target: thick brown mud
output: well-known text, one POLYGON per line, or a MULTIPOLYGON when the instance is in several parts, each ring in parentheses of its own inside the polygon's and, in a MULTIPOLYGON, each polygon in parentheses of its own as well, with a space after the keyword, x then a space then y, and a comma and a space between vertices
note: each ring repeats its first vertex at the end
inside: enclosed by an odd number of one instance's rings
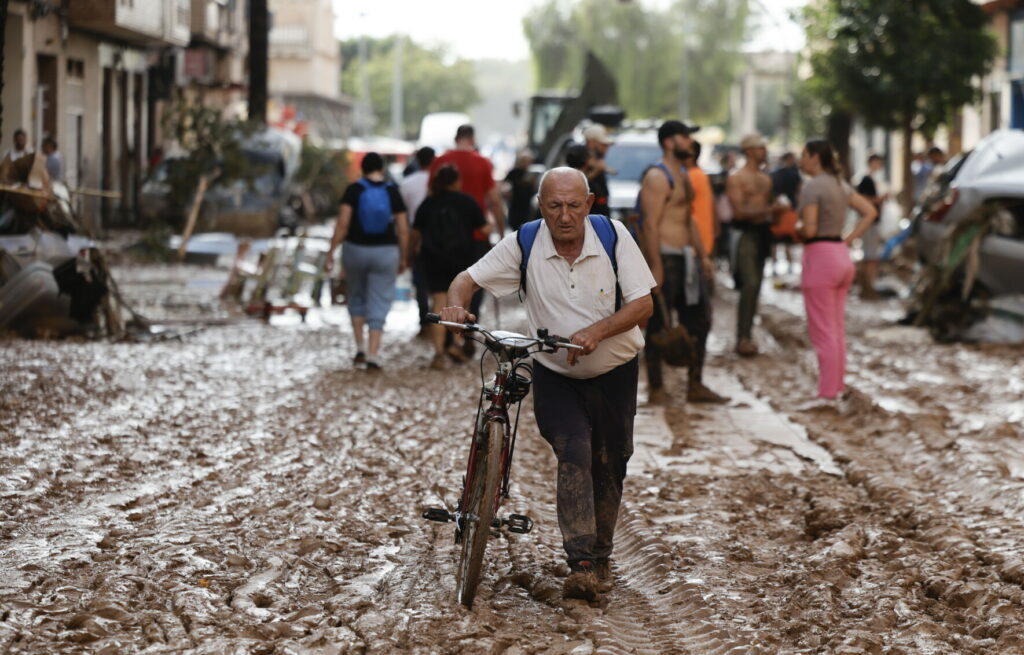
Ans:
MULTIPOLYGON (((853 305, 850 322, 852 399, 841 407, 801 411, 814 390, 815 365, 791 293, 770 294, 759 334, 765 354, 747 361, 729 355, 730 293, 720 293, 711 368, 733 377, 827 450, 837 470, 829 473, 819 460, 757 438, 762 425, 728 423, 722 409, 687 406, 677 393, 666 411, 672 439, 628 477, 613 566, 617 585, 599 605, 560 599, 564 567, 554 507, 554 460, 524 405, 511 496, 502 511, 530 514, 538 525, 530 535, 496 534, 473 611, 455 604, 453 530, 418 518, 424 507, 455 502, 480 378, 476 365, 427 371, 428 346, 402 324, 388 336, 383 374, 352 369, 349 330, 330 321, 273 326, 251 321, 184 332, 179 339, 144 343, 1 341, 0 378, 0 651, 14 653, 753 653, 1024 653, 1024 562, 1020 555, 1024 493, 1020 350, 934 345, 924 336, 888 328, 887 315, 898 308, 853 305)), ((171 267, 122 269, 123 288, 147 316, 233 318, 215 298, 222 271, 171 267)), ((685 375, 674 370, 668 383, 681 392, 685 375)), ((504 328, 514 322, 515 307, 504 309, 504 328)))

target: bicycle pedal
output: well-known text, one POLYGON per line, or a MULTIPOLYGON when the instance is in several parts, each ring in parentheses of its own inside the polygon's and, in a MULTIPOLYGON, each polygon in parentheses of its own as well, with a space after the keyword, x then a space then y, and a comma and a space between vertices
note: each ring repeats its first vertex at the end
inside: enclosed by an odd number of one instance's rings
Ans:
POLYGON ((511 514, 502 522, 510 532, 521 534, 526 534, 532 531, 534 523, 532 519, 524 515, 511 514))
POLYGON ((447 522, 455 520, 455 516, 443 508, 429 508, 423 512, 422 517, 429 520, 439 522, 447 522))

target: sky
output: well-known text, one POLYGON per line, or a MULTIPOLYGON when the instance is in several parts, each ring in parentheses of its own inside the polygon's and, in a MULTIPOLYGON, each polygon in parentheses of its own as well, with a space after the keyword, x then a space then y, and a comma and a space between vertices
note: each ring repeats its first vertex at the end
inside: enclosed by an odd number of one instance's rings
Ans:
MULTIPOLYGON (((364 34, 377 37, 398 33, 409 35, 413 40, 427 44, 446 43, 457 56, 469 59, 495 58, 517 60, 529 58, 529 49, 521 28, 523 16, 543 0, 376 0, 372 2, 349 0, 333 0, 336 14, 335 31, 337 38, 345 40, 364 34)), ((751 4, 761 17, 753 39, 746 49, 750 51, 773 50, 796 50, 803 46, 803 30, 788 18, 788 10, 805 5, 806 0, 751 0, 751 4)), ((667 0, 640 0, 652 3, 662 3, 667 0)))

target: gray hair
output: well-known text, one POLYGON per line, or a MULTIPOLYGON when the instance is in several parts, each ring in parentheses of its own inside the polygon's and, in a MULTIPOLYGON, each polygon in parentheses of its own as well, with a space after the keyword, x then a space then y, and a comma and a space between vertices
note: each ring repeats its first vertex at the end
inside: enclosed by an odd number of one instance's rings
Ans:
POLYGON ((590 192, 589 182, 586 175, 582 171, 566 166, 561 166, 550 169, 544 172, 540 179, 538 187, 538 199, 548 176, 553 173, 563 173, 567 172, 575 174, 581 179, 588 195, 590 192))

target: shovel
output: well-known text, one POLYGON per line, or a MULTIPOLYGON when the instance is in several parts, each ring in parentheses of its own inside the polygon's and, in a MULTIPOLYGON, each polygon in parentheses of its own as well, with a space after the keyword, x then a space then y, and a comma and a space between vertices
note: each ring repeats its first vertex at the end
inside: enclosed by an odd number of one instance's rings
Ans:
POLYGON ((670 366, 685 367, 690 365, 694 351, 693 339, 684 326, 679 325, 673 326, 673 320, 671 312, 669 312, 662 294, 660 290, 654 293, 662 319, 662 329, 649 337, 651 341, 659 351, 662 357, 670 366))

